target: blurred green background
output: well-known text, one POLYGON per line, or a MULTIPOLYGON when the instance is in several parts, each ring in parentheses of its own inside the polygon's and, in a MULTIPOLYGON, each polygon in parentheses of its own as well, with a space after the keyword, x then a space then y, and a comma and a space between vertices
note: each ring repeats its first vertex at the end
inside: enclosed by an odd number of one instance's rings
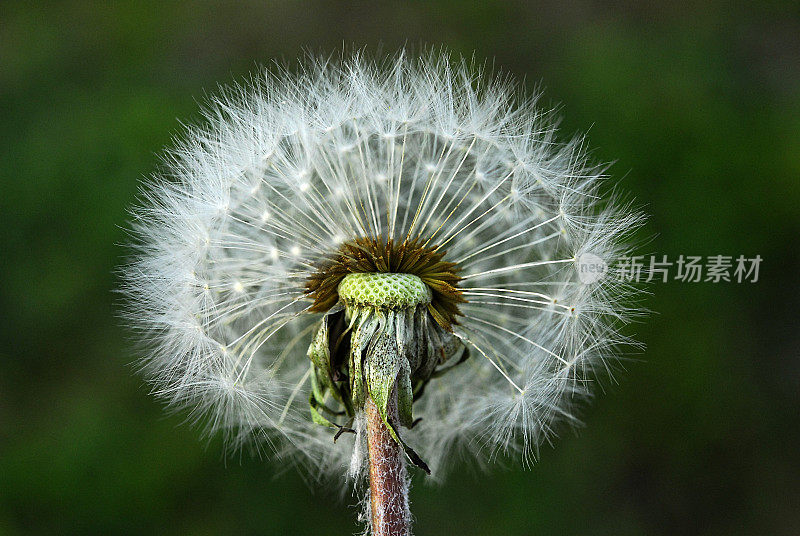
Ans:
POLYGON ((306 49, 329 52, 360 45, 391 52, 401 45, 444 44, 457 52, 493 60, 496 66, 547 90, 545 101, 562 105, 564 137, 586 129, 597 160, 616 161, 611 171, 651 216, 645 253, 763 256, 759 283, 652 284, 647 306, 657 313, 630 330, 649 347, 583 414, 587 426, 575 434, 567 429, 530 471, 514 463, 485 475, 462 465, 440 489, 416 481, 412 493, 417 535, 664 534, 800 534, 800 284, 800 13, 794 3, 704 4, 653 2, 443 3, 174 3, 134 2, 3 3, 0 9, 0 503, 0 534, 350 534, 355 532, 353 498, 306 485, 297 473, 247 456, 224 459, 219 439, 206 444, 177 416, 165 417, 129 364, 136 357, 116 319, 115 268, 125 251, 123 227, 140 178, 154 170, 158 153, 185 120, 194 120, 205 93, 273 59, 294 60, 306 49))

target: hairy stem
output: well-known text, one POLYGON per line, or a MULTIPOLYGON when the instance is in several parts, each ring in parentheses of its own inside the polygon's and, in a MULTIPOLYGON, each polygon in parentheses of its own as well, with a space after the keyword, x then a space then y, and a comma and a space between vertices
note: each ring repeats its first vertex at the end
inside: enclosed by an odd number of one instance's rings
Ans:
MULTIPOLYGON (((372 536, 408 536, 410 532, 410 515, 408 501, 408 487, 404 454, 401 446, 397 444, 391 436, 381 417, 377 407, 369 396, 365 404, 369 461, 370 499, 372 536)), ((389 405, 389 415, 397 415, 396 394, 389 405)))

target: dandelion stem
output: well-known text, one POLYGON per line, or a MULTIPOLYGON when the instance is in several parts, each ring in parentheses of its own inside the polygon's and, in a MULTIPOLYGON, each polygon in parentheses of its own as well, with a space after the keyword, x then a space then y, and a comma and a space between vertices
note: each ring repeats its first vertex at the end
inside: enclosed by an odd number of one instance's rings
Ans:
MULTIPOLYGON (((408 503, 408 487, 403 449, 391 436, 380 415, 378 408, 370 396, 365 403, 367 423, 367 435, 369 458, 370 506, 371 518, 371 536, 406 536, 410 534, 410 515, 408 503)), ((397 415, 397 404, 395 394, 388 406, 389 415, 397 415)))

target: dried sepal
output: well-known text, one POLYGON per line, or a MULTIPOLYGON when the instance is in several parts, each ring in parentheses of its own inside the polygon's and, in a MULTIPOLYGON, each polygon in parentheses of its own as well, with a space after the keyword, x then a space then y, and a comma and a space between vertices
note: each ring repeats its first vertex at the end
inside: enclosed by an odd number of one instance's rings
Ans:
POLYGON ((339 304, 324 315, 308 350, 312 368, 311 373, 312 392, 309 399, 312 421, 338 429, 337 436, 348 429, 356 412, 362 411, 368 397, 374 401, 384 423, 395 441, 402 446, 411 462, 430 473, 428 466, 400 435, 398 426, 410 428, 415 424, 413 413, 413 402, 421 396, 425 386, 439 372, 449 369, 454 365, 442 366, 449 361, 463 362, 468 354, 460 340, 441 326, 429 313, 428 304, 422 303, 413 307, 399 309, 379 308, 369 305, 343 307, 339 304), (397 397, 397 421, 390 416, 389 405, 397 397), (348 420, 340 424, 335 421, 337 416, 348 420))

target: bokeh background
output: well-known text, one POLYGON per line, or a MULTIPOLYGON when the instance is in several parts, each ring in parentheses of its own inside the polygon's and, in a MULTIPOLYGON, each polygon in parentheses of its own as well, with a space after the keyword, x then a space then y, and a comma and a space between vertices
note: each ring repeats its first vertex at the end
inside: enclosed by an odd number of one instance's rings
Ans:
POLYGON ((180 416, 165 417, 129 365, 136 357, 116 319, 115 268, 124 252, 126 209, 134 200, 138 179, 156 169, 157 154, 185 120, 192 121, 208 92, 274 59, 291 61, 307 50, 329 52, 362 46, 391 52, 403 45, 448 45, 453 51, 491 60, 495 66, 546 89, 545 102, 562 106, 564 138, 587 129, 596 159, 616 162, 610 171, 651 215, 644 253, 763 256, 759 283, 651 284, 650 319, 629 329, 649 347, 583 414, 587 426, 576 433, 567 429, 531 470, 511 463, 487 475, 463 466, 439 489, 416 479, 412 494, 417 534, 793 535, 800 533, 800 283, 800 13, 793 2, 704 3, 702 9, 689 2, 405 3, 138 2, 4 2, 0 8, 0 501, 0 534, 353 534, 356 499, 306 484, 299 474, 247 456, 224 458, 218 438, 204 444, 180 416))

